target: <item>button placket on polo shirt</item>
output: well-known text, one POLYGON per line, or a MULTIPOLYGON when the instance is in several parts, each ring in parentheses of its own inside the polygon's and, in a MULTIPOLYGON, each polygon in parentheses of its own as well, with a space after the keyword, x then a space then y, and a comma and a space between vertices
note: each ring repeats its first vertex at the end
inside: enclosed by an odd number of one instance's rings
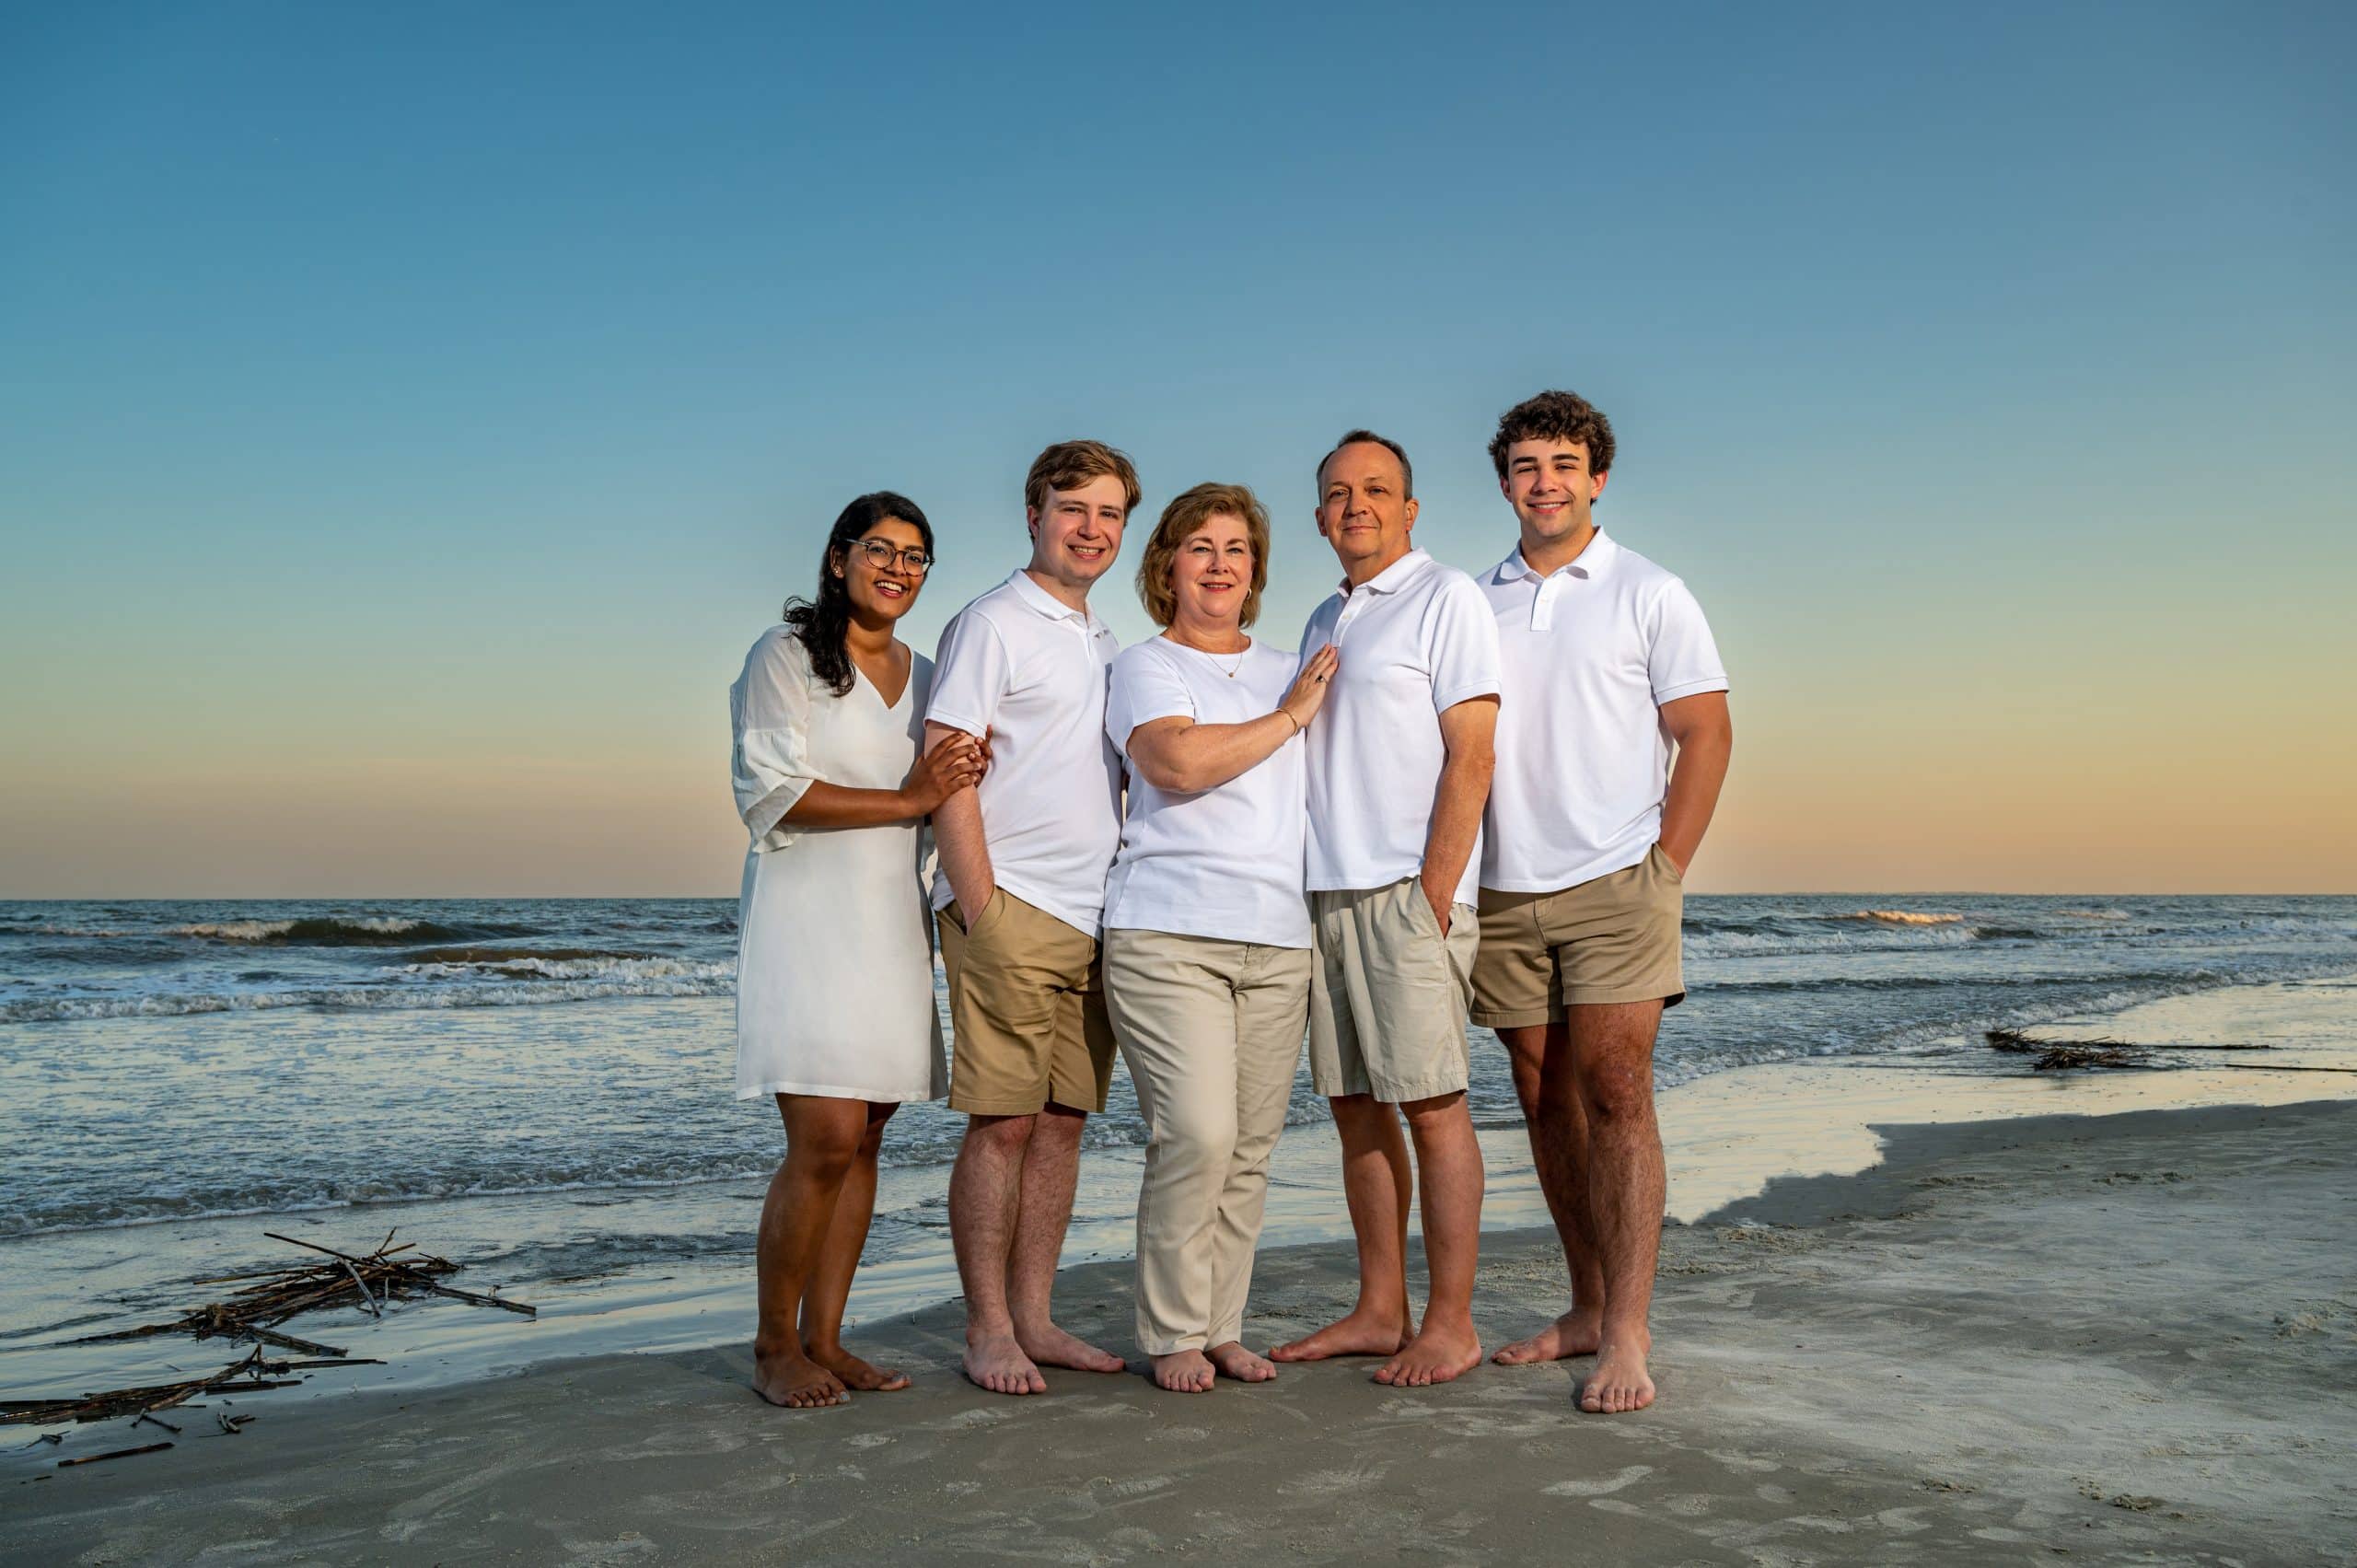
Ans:
POLYGON ((1539 581, 1534 597, 1528 628, 1535 633, 1550 631, 1558 599, 1571 592, 1571 580, 1588 581, 1588 574, 1574 563, 1539 581))

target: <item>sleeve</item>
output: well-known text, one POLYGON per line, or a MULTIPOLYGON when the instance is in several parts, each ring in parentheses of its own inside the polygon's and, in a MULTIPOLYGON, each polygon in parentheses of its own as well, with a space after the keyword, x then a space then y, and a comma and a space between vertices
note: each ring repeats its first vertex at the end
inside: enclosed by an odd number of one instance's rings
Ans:
POLYGON ((1656 603, 1648 628, 1648 673, 1656 706, 1690 695, 1728 690, 1729 682, 1710 629, 1697 600, 1682 580, 1673 579, 1656 603))
POLYGON ((1501 691, 1502 658, 1495 617, 1484 595, 1469 578, 1458 575, 1436 594, 1428 633, 1433 701, 1436 714, 1474 698, 1498 695, 1501 691))
POLYGON ((950 621, 938 645, 925 719, 980 738, 990 727, 1013 681, 1013 663, 1001 635, 991 621, 970 607, 950 621))
POLYGON ((734 790, 740 816, 757 842, 770 834, 817 777, 807 747, 811 705, 807 653, 798 639, 788 633, 767 635, 754 645, 732 696, 734 790))
POLYGON ((1111 669, 1105 721, 1107 735, 1118 751, 1127 759, 1129 738, 1136 727, 1157 719, 1174 716, 1197 716, 1196 705, 1181 677, 1162 658, 1142 651, 1126 654, 1116 660, 1111 669))

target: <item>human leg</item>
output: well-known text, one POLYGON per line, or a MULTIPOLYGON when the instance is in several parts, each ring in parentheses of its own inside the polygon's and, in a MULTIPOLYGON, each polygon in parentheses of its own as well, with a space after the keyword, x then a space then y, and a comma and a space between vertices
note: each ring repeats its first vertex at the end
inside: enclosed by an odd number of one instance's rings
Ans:
POLYGON ((816 1266, 802 1294, 801 1328, 806 1354, 832 1372, 853 1391, 895 1391, 910 1386, 905 1372, 881 1370, 843 1348, 840 1336, 850 1288, 872 1222, 881 1137, 897 1103, 867 1103, 865 1131, 836 1202, 832 1222, 821 1246, 816 1266))
POLYGON ((1270 1160, 1284 1126, 1302 1049, 1312 956, 1306 949, 1248 948, 1245 972, 1235 992, 1232 1016, 1237 1055, 1234 1092, 1237 1135, 1222 1184, 1213 1235, 1213 1302, 1207 1353, 1222 1375, 1246 1381, 1262 1381, 1275 1376, 1275 1365, 1241 1344, 1243 1323, 1265 1204, 1270 1160))
POLYGON ((1359 1273, 1358 1302, 1345 1318, 1270 1353, 1274 1362, 1310 1361, 1340 1355, 1393 1355, 1408 1342, 1412 1329, 1405 1273, 1406 1224, 1413 1191, 1407 1148, 1396 1109, 1364 1093, 1334 1098, 1330 1102, 1342 1147, 1344 1192, 1356 1242, 1359 1273))
POLYGON ((1017 1342, 1009 1305, 1010 1261, 1018 1221, 1025 1159, 1039 1117, 1032 1115, 982 1116, 971 1116, 949 1179, 949 1214, 953 1245, 967 1307, 965 1374, 979 1386, 994 1392, 1017 1395, 1045 1392, 1046 1381, 1017 1342))
POLYGON ((1600 1343, 1603 1284, 1587 1184, 1587 1130, 1577 1086, 1568 1022, 1497 1028, 1506 1047, 1539 1182, 1562 1244, 1572 1288, 1570 1307, 1546 1327, 1499 1350, 1492 1359, 1502 1365, 1524 1365, 1593 1353, 1600 1343))
POLYGON ((1054 1323, 1051 1310, 1051 1290, 1076 1189, 1078 1155, 1086 1112, 1051 1101, 1039 1116, 1021 1167, 1019 1205, 1007 1269, 1007 1300, 1016 1343, 1034 1365, 1109 1373, 1124 1370, 1121 1359, 1073 1335, 1054 1323))
POLYGON ((865 1135, 867 1110, 864 1101, 779 1093, 776 1098, 786 1132, 788 1153, 769 1184, 757 1238, 757 1321, 753 1388, 771 1402, 795 1408, 817 1408, 844 1402, 846 1389, 840 1376, 810 1357, 801 1331, 804 1303, 835 1217, 841 1193, 865 1135))
POLYGON ((1480 1362, 1480 1348, 1471 1318, 1470 1304, 1477 1265, 1484 1174, 1481 1152, 1463 1092, 1407 1103, 1400 1108, 1414 1144, 1430 1287, 1422 1321, 1412 1340, 1376 1374, 1376 1381, 1399 1386, 1421 1386, 1452 1380, 1480 1362))
POLYGON ((1646 1363, 1651 1350, 1649 1318, 1666 1200, 1666 1169, 1653 1097, 1653 1049, 1664 1004, 1658 1001, 1573 1006, 1570 1028, 1581 1100, 1588 1132, 1589 1195, 1603 1283, 1598 1364, 1581 1395, 1582 1409, 1606 1414, 1642 1409, 1655 1397, 1646 1363))
POLYGON ((1137 1214, 1136 1332, 1160 1386, 1177 1391, 1208 1391, 1214 1369, 1205 1355, 1213 1309, 1215 1234, 1224 1178, 1237 1141, 1236 1046, 1233 1031, 1232 974, 1244 949, 1237 944, 1151 931, 1117 929, 1105 934, 1105 976, 1111 1022, 1149 1131, 1137 1214))

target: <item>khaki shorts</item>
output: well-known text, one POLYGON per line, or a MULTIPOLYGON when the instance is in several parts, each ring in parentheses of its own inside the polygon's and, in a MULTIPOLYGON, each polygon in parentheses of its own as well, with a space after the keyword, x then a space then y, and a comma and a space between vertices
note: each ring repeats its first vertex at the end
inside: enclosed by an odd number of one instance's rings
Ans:
POLYGON ((1682 877, 1658 843, 1636 865, 1552 893, 1480 892, 1480 949, 1474 973, 1473 1021, 1492 1028, 1527 1027, 1563 1020, 1570 1006, 1662 1000, 1670 1006, 1683 1000, 1681 957, 1682 877))
POLYGON ((1457 904, 1446 939, 1418 878, 1412 877, 1385 888, 1310 892, 1316 960, 1312 972, 1309 1054, 1315 1088, 1328 1098, 1366 1094, 1384 1103, 1399 1104, 1462 1091, 1469 1086, 1469 1058, 1466 1029, 1471 975, 1480 932, 1474 909, 1457 904))
POLYGON ((1082 1111, 1101 1111, 1105 1107, 1115 1051, 1102 986, 1097 940, 1000 888, 995 890, 970 932, 955 901, 938 912, 937 924, 950 1002, 954 1039, 949 1104, 955 1110, 978 1115, 1023 1115, 1039 1111, 1051 1101, 1082 1111))

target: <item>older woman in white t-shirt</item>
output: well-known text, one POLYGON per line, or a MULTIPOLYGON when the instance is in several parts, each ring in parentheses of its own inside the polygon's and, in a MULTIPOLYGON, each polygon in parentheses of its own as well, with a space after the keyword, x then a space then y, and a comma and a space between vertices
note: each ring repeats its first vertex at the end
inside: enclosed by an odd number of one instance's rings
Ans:
POLYGON ((1106 726, 1132 774, 1121 845, 1108 879, 1102 955, 1109 1016, 1150 1131, 1137 1225, 1137 1333, 1161 1388, 1206 1392, 1219 1375, 1253 1382, 1275 1376, 1274 1365, 1241 1344, 1242 1322, 1273 1145, 1282 1131, 1305 1033, 1311 971, 1311 927, 1304 892, 1305 776, 1301 735, 1318 713, 1338 658, 1329 646, 1307 660, 1247 636, 1267 578, 1269 518, 1248 488, 1205 483, 1172 501, 1148 541, 1137 578, 1142 599, 1164 633, 1127 648, 1112 662, 1106 726))

